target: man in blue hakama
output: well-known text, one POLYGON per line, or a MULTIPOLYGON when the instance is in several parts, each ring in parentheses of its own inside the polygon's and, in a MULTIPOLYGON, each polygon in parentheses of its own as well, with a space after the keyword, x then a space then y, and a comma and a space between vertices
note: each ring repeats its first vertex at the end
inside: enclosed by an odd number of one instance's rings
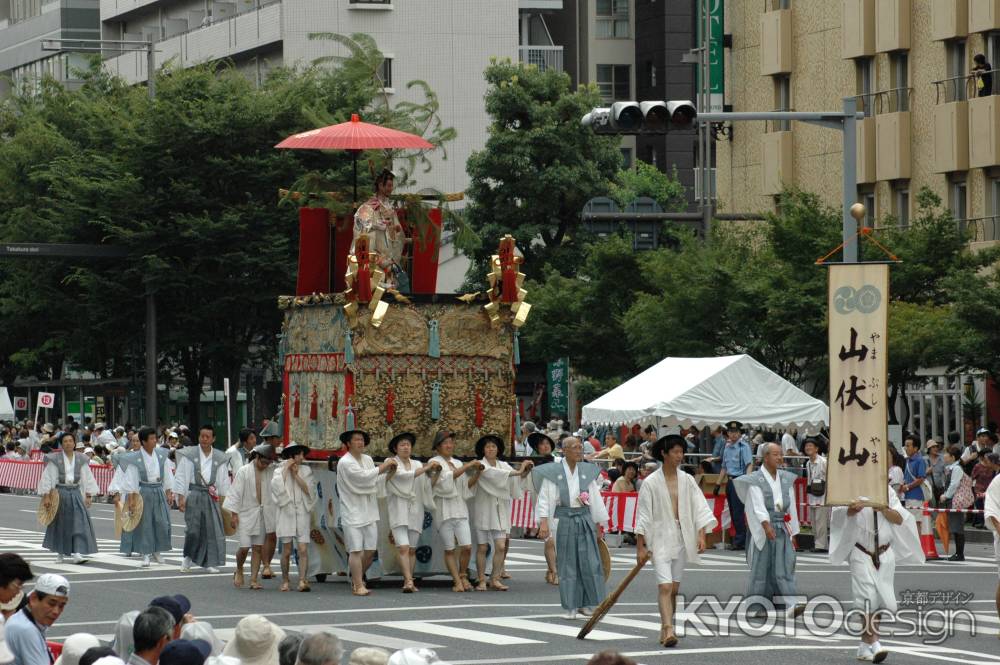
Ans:
POLYGON ((583 461, 582 441, 574 437, 567 437, 563 443, 564 457, 561 461, 536 467, 533 471, 533 479, 538 495, 536 513, 539 520, 538 538, 544 541, 549 536, 551 519, 556 522, 556 553, 561 604, 568 611, 567 618, 576 618, 577 612, 587 615, 604 600, 606 593, 603 570, 598 547, 598 536, 595 524, 605 525, 610 517, 600 494, 599 470, 596 465, 583 461))
POLYGON ((157 446, 157 437, 154 429, 144 426, 138 434, 141 445, 141 450, 118 454, 115 461, 116 468, 110 489, 116 495, 120 494, 124 497, 136 493, 142 498, 143 508, 139 524, 131 531, 122 531, 120 551, 125 554, 138 553, 142 555, 142 567, 149 567, 151 557, 161 564, 160 553, 171 550, 171 525, 169 515, 169 506, 173 499, 173 475, 169 467, 169 450, 157 446))
POLYGON ((801 614, 803 606, 795 606, 796 587, 794 578, 796 557, 792 539, 799 531, 793 488, 796 475, 779 469, 783 459, 781 447, 771 442, 765 448, 762 468, 734 480, 735 489, 746 506, 747 524, 751 540, 746 549, 747 560, 750 570, 746 592, 748 597, 759 596, 779 607, 792 611, 794 616, 801 614))

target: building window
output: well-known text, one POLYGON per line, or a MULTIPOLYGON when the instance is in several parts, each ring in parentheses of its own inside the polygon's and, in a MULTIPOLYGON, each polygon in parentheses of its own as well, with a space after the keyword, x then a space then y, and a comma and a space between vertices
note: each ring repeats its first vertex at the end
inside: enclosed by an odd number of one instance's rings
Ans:
POLYGON ((949 208, 954 219, 957 220, 965 220, 967 217, 967 186, 965 181, 956 181, 951 183, 949 190, 949 208))
POLYGON ((874 115, 874 99, 873 95, 875 84, 875 62, 873 57, 871 58, 860 58, 855 61, 856 65, 856 88, 861 107, 866 117, 870 117, 874 115))
MULTIPOLYGON (((780 75, 774 77, 774 107, 776 111, 791 111, 790 75, 780 75)), ((791 131, 790 121, 784 120, 774 121, 774 131, 791 131)))
POLYGON ((657 83, 657 72, 655 64, 651 62, 647 62, 648 79, 649 83, 649 87, 655 88, 657 83))
POLYGON ((596 39, 626 39, 630 37, 629 0, 596 0, 596 39))
POLYGON ((1000 62, 1000 32, 995 31, 988 33, 986 38, 987 48, 986 53, 989 63, 993 69, 996 69, 998 62, 1000 62))
POLYGON ((648 162, 654 166, 658 166, 658 158, 657 151, 655 146, 650 146, 649 153, 649 157, 648 162))
POLYGON ((908 53, 904 51, 899 51, 890 54, 890 65, 891 89, 888 102, 889 106, 888 112, 899 112, 908 111, 909 91, 908 53))
POLYGON ((622 168, 627 170, 633 167, 632 153, 632 149, 624 147, 620 149, 622 156, 623 160, 623 164, 622 168))
POLYGON ((392 76, 392 65, 393 59, 390 57, 383 57, 382 63, 379 67, 377 75, 382 84, 382 88, 387 91, 391 91, 393 89, 392 76))
POLYGON ((631 99, 630 76, 630 65, 600 65, 596 65, 597 85, 604 102, 622 101, 631 99))
POLYGON ((779 10, 790 9, 791 4, 791 0, 769 0, 770 10, 779 10))
POLYGON ((897 223, 901 227, 908 227, 910 218, 909 210, 910 204, 910 193, 907 187, 896 189, 894 197, 894 213, 897 223))
POLYGON ((962 40, 955 40, 947 44, 947 65, 948 71, 945 95, 945 102, 962 101, 967 100, 966 82, 969 66, 966 61, 966 42, 962 40))
POLYGON ((859 193, 859 197, 862 203, 865 207, 865 216, 862 221, 863 227, 871 228, 875 226, 875 221, 877 216, 876 203, 876 197, 874 191, 864 191, 859 193))

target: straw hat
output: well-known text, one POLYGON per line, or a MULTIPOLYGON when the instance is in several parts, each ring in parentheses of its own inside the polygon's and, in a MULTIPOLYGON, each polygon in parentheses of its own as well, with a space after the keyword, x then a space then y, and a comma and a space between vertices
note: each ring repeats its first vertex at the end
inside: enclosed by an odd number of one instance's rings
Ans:
POLYGON ((220 507, 223 529, 226 536, 234 536, 237 530, 232 523, 232 512, 227 509, 220 507))
POLYGON ((59 504, 59 493, 57 489, 53 488, 39 504, 37 514, 39 523, 43 526, 47 526, 53 522, 58 512, 59 504))
POLYGON ((279 665, 278 645, 285 636, 284 631, 264 617, 258 614, 250 614, 240 620, 235 629, 233 639, 224 647, 223 656, 232 656, 238 658, 243 665, 279 665))
POLYGON ((121 507, 122 517, 122 530, 125 532, 131 532, 135 530, 139 524, 142 518, 144 507, 143 499, 139 493, 135 492, 130 494, 121 507))
POLYGON ((611 556, 608 548, 604 540, 598 540, 598 546, 605 582, 609 579, 611 572, 611 556))
POLYGON ((55 661, 55 665, 79 665, 80 659, 88 649, 102 645, 100 641, 94 636, 88 633, 75 633, 66 638, 60 655, 55 661))

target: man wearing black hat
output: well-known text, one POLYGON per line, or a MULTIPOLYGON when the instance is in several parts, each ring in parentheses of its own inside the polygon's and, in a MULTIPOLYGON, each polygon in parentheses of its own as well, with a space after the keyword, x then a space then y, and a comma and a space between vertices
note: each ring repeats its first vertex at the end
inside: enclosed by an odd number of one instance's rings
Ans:
POLYGON ((657 576, 661 622, 660 644, 667 647, 675 646, 678 641, 674 631, 674 613, 682 574, 686 563, 700 563, 699 556, 706 548, 705 532, 716 527, 717 522, 698 484, 691 475, 680 470, 687 446, 685 438, 677 434, 670 434, 659 439, 649 447, 650 455, 663 463, 660 468, 646 477, 639 491, 636 526, 637 546, 637 561, 644 564, 651 554, 657 576))
POLYGON ((311 469, 304 462, 310 448, 292 441, 281 452, 283 461, 272 477, 271 487, 277 507, 276 536, 282 547, 281 555, 282 583, 279 591, 289 591, 290 579, 290 562, 293 544, 297 548, 299 577, 298 592, 312 591, 307 580, 308 560, 308 548, 311 526, 311 512, 317 500, 317 495, 311 469))
POLYGON ((340 441, 347 445, 348 452, 337 464, 337 491, 340 501, 340 518, 349 555, 349 565, 354 595, 365 596, 370 594, 364 583, 364 575, 373 562, 377 547, 379 513, 377 497, 377 482, 380 475, 395 467, 396 461, 390 458, 378 466, 364 451, 370 442, 369 433, 359 430, 351 430, 340 434, 340 441))
POLYGON ((274 470, 273 463, 276 457, 275 448, 265 443, 255 447, 249 456, 250 463, 239 467, 223 506, 230 513, 239 541, 239 548, 236 555, 236 570, 234 574, 234 587, 242 588, 244 581, 243 567, 248 554, 252 548, 250 589, 255 590, 262 588, 258 581, 258 574, 262 560, 273 554, 276 543, 276 516, 277 508, 273 494, 270 490, 274 470))
POLYGON ((717 461, 721 463, 721 469, 720 483, 726 482, 726 496, 730 511, 730 516, 735 532, 732 543, 734 550, 741 550, 745 549, 746 539, 745 507, 734 486, 733 481, 751 472, 753 465, 753 454, 749 445, 742 433, 742 423, 734 420, 726 423, 726 442, 717 461))

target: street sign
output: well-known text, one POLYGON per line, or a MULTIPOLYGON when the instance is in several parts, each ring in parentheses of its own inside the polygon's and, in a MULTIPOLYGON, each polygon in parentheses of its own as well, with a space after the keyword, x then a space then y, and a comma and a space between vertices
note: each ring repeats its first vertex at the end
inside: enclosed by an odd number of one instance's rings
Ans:
MULTIPOLYGON (((710 29, 708 43, 709 71, 709 112, 717 113, 723 111, 724 101, 724 4, 723 0, 708 0, 710 23, 710 29)), ((701 35, 703 30, 704 20, 700 19, 698 23, 699 46, 702 43, 701 35)), ((703 5, 700 1, 698 7, 700 16, 703 5)), ((699 68, 698 74, 700 90, 700 81, 702 74, 699 68)))
POLYGON ((53 243, 1 243, 0 248, 0 257, 80 257, 113 258, 125 257, 128 253, 126 248, 117 246, 53 243))
POLYGON ((549 362, 547 366, 548 404, 551 417, 559 416, 566 419, 568 415, 569 384, 568 380, 569 370, 568 358, 561 358, 553 362, 549 362))
POLYGON ((55 393, 40 392, 38 395, 38 408, 42 408, 49 409, 54 407, 55 399, 55 393))
POLYGON ((20 396, 13 399, 15 411, 27 411, 29 407, 29 401, 27 397, 20 396))

